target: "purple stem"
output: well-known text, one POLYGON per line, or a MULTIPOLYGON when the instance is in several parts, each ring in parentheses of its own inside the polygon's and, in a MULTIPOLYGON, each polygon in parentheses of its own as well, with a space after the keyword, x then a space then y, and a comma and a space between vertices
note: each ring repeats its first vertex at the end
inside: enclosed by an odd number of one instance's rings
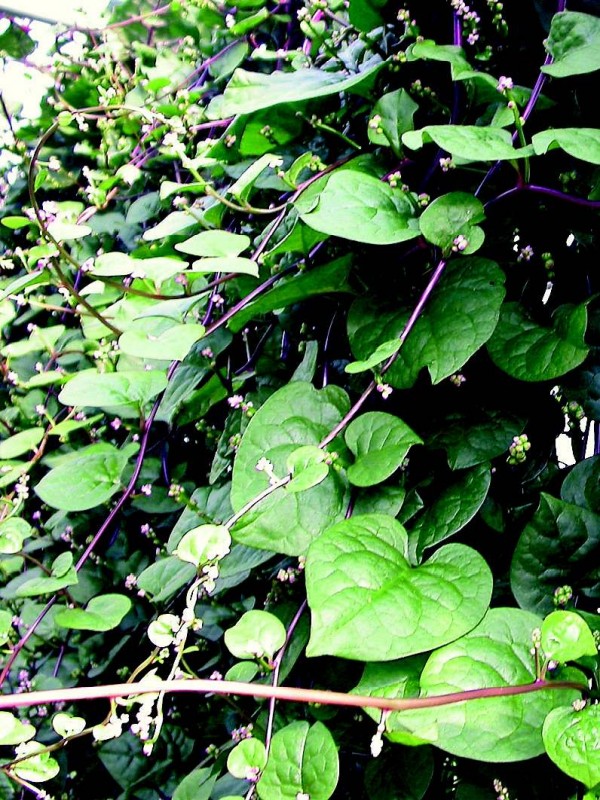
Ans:
POLYGON ((600 209, 600 201, 594 201, 568 194, 552 188, 531 184, 520 184, 506 191, 494 198, 488 201, 485 205, 486 209, 498 202, 521 192, 527 192, 544 195, 552 198, 556 200, 566 202, 580 207, 592 209, 600 209))

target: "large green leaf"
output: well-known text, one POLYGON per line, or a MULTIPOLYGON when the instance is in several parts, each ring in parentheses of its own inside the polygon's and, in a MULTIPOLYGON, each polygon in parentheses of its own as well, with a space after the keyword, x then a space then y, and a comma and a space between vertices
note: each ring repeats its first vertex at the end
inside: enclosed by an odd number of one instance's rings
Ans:
MULTIPOLYGON (((574 157, 593 164, 600 165, 600 129, 588 128, 561 128, 542 131, 532 136, 532 144, 537 154, 541 154, 558 147, 574 157)), ((597 44, 600 48, 600 36, 597 44)))
POLYGON ((15 434, 0 442, 0 459, 4 460, 16 458, 30 451, 34 451, 44 437, 45 429, 41 427, 33 427, 15 434))
POLYGON ((246 612, 234 626, 225 632, 224 641, 227 648, 236 658, 245 659, 264 658, 271 659, 277 650, 283 646, 286 638, 286 631, 281 621, 271 613, 261 610, 252 610, 246 612))
POLYGON ((491 595, 492 579, 489 569, 480 555, 466 546, 455 544, 443 547, 424 565, 412 569, 407 559, 407 537, 404 528, 391 517, 373 514, 348 519, 331 527, 313 542, 308 552, 306 566, 307 597, 312 614, 311 636, 307 649, 307 656, 332 655, 360 660, 385 661, 430 650, 459 637, 475 626, 486 612, 491 595))
MULTIPOLYGON (((287 458, 302 445, 317 445, 340 420, 348 409, 348 398, 342 390, 331 385, 317 392, 310 384, 297 381, 283 387, 270 397, 251 419, 243 437, 234 461, 231 502, 236 512, 269 486, 269 478, 265 471, 259 471, 255 468, 264 457, 272 463, 274 474, 280 478, 288 474, 287 458)), ((337 472, 332 471, 321 483, 306 491, 286 494, 283 490, 277 490, 245 514, 232 529, 234 539, 256 548, 294 555, 305 553, 311 541, 331 523, 343 515, 345 490, 343 480, 337 472)))
MULTIPOLYGON (((541 731, 545 716, 556 707, 571 702, 579 696, 575 690, 550 690, 505 697, 484 698, 444 706, 392 713, 387 725, 390 738, 402 742, 416 738, 429 742, 454 755, 493 763, 525 760, 539 755, 544 749, 541 731)), ((421 697, 430 697, 459 691, 533 683, 536 677, 534 660, 531 654, 532 631, 542 623, 537 616, 517 609, 500 608, 489 611, 479 625, 462 638, 432 653, 420 676, 421 697)), ((385 685, 385 696, 393 696, 393 664, 368 666, 369 694, 382 694, 385 685), (381 690, 377 690, 376 672, 381 665, 384 670, 381 690)), ((399 661, 400 679, 399 693, 413 687, 399 661)), ((581 672, 574 677, 583 678, 581 672)))
POLYGON ((157 325, 149 326, 148 320, 140 320, 119 337, 119 348, 123 353, 143 359, 154 359, 174 361, 182 361, 196 342, 204 336, 205 328, 199 324, 174 324, 170 321, 161 320, 157 325))
POLYGON ((412 445, 422 443, 421 439, 401 420, 392 415, 381 412, 368 412, 355 419, 348 427, 345 435, 346 443, 357 460, 347 470, 348 479, 353 485, 363 487, 372 486, 385 480, 396 471, 403 461, 412 445))
POLYGON ((454 535, 470 522, 482 505, 487 495, 491 480, 489 465, 481 464, 455 476, 455 480, 438 494, 433 502, 418 519, 410 535, 411 542, 419 555, 427 548, 439 543, 454 535))
MULTIPOLYGON (((394 364, 386 373, 386 381, 398 388, 408 388, 414 384, 421 369, 426 366, 434 383, 438 383, 460 369, 465 363, 491 336, 497 323, 504 294, 504 274, 495 262, 477 257, 469 257, 449 264, 434 294, 400 350, 394 364)), ((348 315, 348 330, 353 353, 360 359, 368 358, 378 345, 395 337, 402 331, 407 314, 384 314, 380 308, 371 310, 366 302, 358 300, 348 315)))
POLYGON ((211 230, 202 232, 180 243, 175 245, 175 249, 185 253, 200 257, 237 257, 251 245, 250 237, 221 230, 211 230))
POLYGON ((546 327, 538 324, 528 316, 525 310, 519 303, 511 302, 503 306, 497 327, 487 346, 491 357, 496 365, 513 377, 526 381, 551 380, 568 372, 581 364, 589 352, 584 340, 587 323, 587 311, 585 305, 574 307, 562 306, 555 313, 552 327, 546 327))
POLYGON ((563 482, 561 489, 561 497, 565 502, 577 505, 596 513, 600 513, 600 454, 580 462, 573 467, 563 482))
POLYGON ((397 243, 417 237, 419 233, 418 223, 414 216, 414 206, 403 193, 371 175, 357 170, 341 169, 333 172, 316 198, 312 195, 301 195, 295 203, 301 218, 307 225, 321 232, 358 242, 380 245, 397 243))
POLYGON ((377 122, 376 128, 369 124, 368 129, 369 140, 374 144, 391 146, 395 154, 399 155, 402 149, 401 142, 401 134, 414 128, 413 117, 418 107, 407 91, 403 89, 399 89, 381 96, 374 106, 371 119, 376 118, 377 122))
POLYGON ((317 69, 302 69, 296 72, 276 72, 269 74, 236 69, 225 90, 224 94, 212 100, 207 109, 207 115, 210 120, 251 113, 283 103, 296 103, 353 90, 360 93, 366 87, 370 86, 384 64, 380 63, 370 67, 363 72, 348 77, 342 72, 328 72, 317 69))
POLYGON ((426 142, 433 142, 453 156, 470 161, 486 161, 509 160, 534 155, 532 146, 514 149, 510 132, 501 128, 488 126, 448 125, 431 125, 419 130, 406 132, 402 136, 402 143, 411 150, 420 149, 426 142))
POLYGON ((58 398, 61 403, 71 406, 107 407, 134 406, 138 408, 164 390, 167 385, 167 378, 164 372, 156 370, 123 371, 112 373, 99 373, 95 370, 84 370, 73 377, 63 388, 58 398))
POLYGON ((556 78, 567 77, 591 72, 600 69, 600 20, 597 16, 573 11, 565 11, 555 15, 552 20, 550 31, 546 44, 547 50, 553 57, 553 63, 542 67, 542 71, 556 78))
POLYGON ((511 589, 521 607, 539 613, 547 613, 553 610, 553 591, 564 585, 571 585, 576 595, 580 594, 596 607, 600 601, 600 565, 596 556, 600 543, 600 516, 586 509, 563 501, 542 493, 537 511, 524 529, 515 548, 511 568, 511 589))
POLYGON ((594 704, 579 710, 567 706, 552 710, 545 719, 542 732, 545 748, 548 755, 559 767, 562 771, 579 781, 589 788, 600 785, 600 705, 594 704))
POLYGON ((274 735, 271 745, 268 762, 257 786, 258 795, 263 800, 297 800, 301 797, 307 797, 311 800, 328 800, 335 790, 338 781, 339 767, 337 750, 334 740, 327 728, 319 721, 310 726, 306 721, 298 721, 285 726, 274 735))
POLYGON ((67 511, 80 511, 93 508, 106 502, 122 487, 121 476, 127 464, 128 454, 109 446, 110 450, 97 453, 84 454, 50 470, 34 488, 37 495, 51 507, 67 511))

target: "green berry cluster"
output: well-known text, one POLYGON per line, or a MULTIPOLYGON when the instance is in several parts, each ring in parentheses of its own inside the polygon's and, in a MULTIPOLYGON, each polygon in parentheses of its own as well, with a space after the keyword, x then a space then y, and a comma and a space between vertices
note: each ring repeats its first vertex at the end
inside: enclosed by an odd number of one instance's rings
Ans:
POLYGON ((526 460, 527 454, 531 447, 531 445, 526 434, 522 434, 514 437, 509 449, 509 455, 507 459, 508 464, 515 465, 522 463, 526 460))

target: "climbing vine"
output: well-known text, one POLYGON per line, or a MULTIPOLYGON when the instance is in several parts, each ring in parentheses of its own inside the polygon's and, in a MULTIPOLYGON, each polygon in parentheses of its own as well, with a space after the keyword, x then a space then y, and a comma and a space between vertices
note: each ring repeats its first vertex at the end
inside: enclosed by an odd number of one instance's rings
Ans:
POLYGON ((595 233, 600 205, 600 130, 595 125, 600 19, 597 2, 521 2, 433 0, 402 8, 380 0, 202 0, 158 6, 127 0, 115 4, 101 29, 55 27, 51 52, 34 59, 36 28, 17 18, 0 21, 0 58, 44 73, 50 85, 33 116, 2 97, 4 177, 0 183, 0 580, 0 795, 4 797, 207 800, 399 800, 600 797, 599 713, 600 569, 600 374, 595 233))

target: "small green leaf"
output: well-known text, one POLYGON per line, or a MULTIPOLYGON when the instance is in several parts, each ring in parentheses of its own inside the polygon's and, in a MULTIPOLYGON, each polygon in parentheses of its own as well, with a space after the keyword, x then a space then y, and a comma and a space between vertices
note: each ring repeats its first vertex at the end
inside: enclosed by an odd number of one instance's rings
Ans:
POLYGON ((133 602, 127 597, 120 594, 105 594, 96 596, 90 600, 85 609, 75 609, 62 608, 55 615, 55 623, 64 628, 102 632, 110 630, 118 626, 131 608, 133 602))
POLYGON ((324 461, 326 456, 324 451, 315 445, 307 445, 299 448, 290 454, 287 460, 287 469, 293 476, 292 480, 286 485, 285 490, 289 492, 305 491, 320 483, 328 475, 329 467, 324 461))
POLYGON ((35 736, 36 730, 34 726, 28 722, 23 722, 16 717, 9 711, 0 711, 0 745, 16 745, 29 740, 35 736))
POLYGON ((416 434, 401 420, 393 415, 381 412, 367 412, 356 419, 348 426, 345 436, 347 445, 356 458, 355 462, 347 470, 348 479, 353 485, 363 487, 372 486, 385 480, 393 474, 403 462, 411 446, 415 444, 422 444, 421 438, 416 434))
POLYGON ((57 222, 51 222, 48 226, 48 231, 53 238, 59 241, 64 240, 73 240, 82 238, 90 234, 92 230, 88 225, 81 225, 71 224, 55 221, 57 222))
POLYGON ((451 253, 457 237, 464 237, 459 251, 467 255, 476 252, 484 242, 484 233, 477 223, 483 221, 485 217, 483 204, 471 194, 460 192, 453 192, 437 198, 424 210, 419 220, 419 224, 421 231, 427 240, 439 247, 446 256, 451 253))
POLYGON ((182 538, 173 553, 182 561, 191 563, 197 568, 205 564, 222 558, 230 552, 231 538, 228 528, 224 526, 207 524, 194 528, 186 533, 182 538))
POLYGON ((134 328, 127 331, 120 336, 118 344, 122 352, 138 358, 177 361, 182 361, 196 342, 205 335, 205 327, 199 324, 174 324, 166 323, 166 329, 159 333, 148 332, 148 321, 134 328))
POLYGON ((564 706, 551 711, 544 721, 542 733, 546 751, 551 760, 565 773, 590 788, 600 785, 600 705, 594 704, 579 710, 564 706))
POLYGON ((390 185, 366 173, 350 169, 338 169, 328 178, 316 201, 312 195, 302 195, 294 202, 301 218, 306 224, 318 231, 354 241, 380 245, 397 243, 417 237, 419 233, 418 223, 414 216, 414 209, 412 204, 401 191, 393 189, 390 185))
POLYGON ((151 643, 160 648, 165 648, 171 645, 175 639, 175 635, 181 625, 181 619, 177 616, 173 614, 161 614, 158 618, 150 623, 147 634, 151 643))
POLYGON ((86 721, 83 717, 75 716, 62 712, 58 712, 52 719, 52 726, 58 735, 62 737, 67 737, 79 734, 86 728, 86 721))
POLYGON ((536 134, 532 137, 532 143, 537 155, 541 155, 556 147, 560 148, 573 157, 593 164, 600 165, 600 129, 584 128, 563 128, 543 131, 536 134))
POLYGON ((532 146, 515 149, 513 146, 510 132, 501 128, 489 126, 443 125, 432 125, 416 131, 409 131, 403 134, 402 139, 403 144, 410 149, 420 149, 426 142, 433 142, 453 156, 470 161, 486 161, 509 160, 535 155, 532 146))
POLYGON ((16 230, 26 226, 32 224, 32 220, 27 217, 23 216, 7 216, 0 219, 0 223, 7 228, 12 230, 16 230))
POLYGON ((225 632, 224 640, 227 648, 236 658, 245 659, 265 658, 270 660, 273 656, 284 644, 286 637, 286 630, 280 620, 271 613, 259 610, 252 610, 245 613, 236 624, 225 632))
POLYGON ((257 785, 258 794, 261 800, 297 800, 301 797, 307 797, 311 800, 328 800, 333 794, 337 785, 339 774, 339 763, 336 745, 328 729, 322 723, 317 722, 311 726, 306 721, 298 721, 285 726, 274 735, 267 764, 262 776, 257 785))
POLYGON ((587 323, 587 312, 585 304, 574 307, 562 306, 555 312, 552 327, 545 327, 532 320, 520 304, 514 302, 503 305, 498 324, 487 346, 491 357, 495 364, 511 376, 526 381, 552 380, 572 370, 583 362, 589 351, 584 339, 587 323))
POLYGON ((559 78, 588 73, 600 69, 600 20, 597 16, 573 11, 565 11, 554 15, 546 45, 548 51, 553 58, 553 63, 542 67, 542 71, 554 77, 559 78))
POLYGON ((229 754, 227 760, 227 770, 235 777, 241 779, 255 780, 257 775, 263 770, 267 762, 267 753, 264 744, 259 740, 255 738, 247 738, 238 743, 229 754))
POLYGON ((5 554, 11 554, 19 552, 22 548, 24 540, 34 533, 33 528, 24 519, 17 517, 11 517, 0 523, 0 553, 5 554))
POLYGON ((34 783, 44 782, 53 778, 61 771, 58 762, 46 751, 46 746, 36 741, 31 741, 22 744, 19 751, 19 756, 29 756, 11 767, 12 771, 21 779, 34 783))
POLYGON ((192 228, 197 228, 200 224, 196 218, 190 213, 183 211, 176 211, 171 213, 156 225, 146 230, 143 235, 144 241, 154 241, 175 235, 179 235, 190 232, 192 228))
POLYGON ((208 273, 221 272, 226 273, 247 274, 258 278, 259 270, 258 264, 253 260, 249 258, 228 256, 224 257, 204 258, 194 261, 192 265, 193 272, 208 273))
MULTIPOLYGON (((406 90, 400 89, 382 95, 376 103, 371 114, 371 120, 376 119, 376 126, 369 124, 368 129, 369 140, 374 144, 390 146, 396 155, 400 155, 402 149, 400 136, 405 132, 414 128, 413 117, 418 109, 417 105, 406 90)), ((350 12, 352 16, 352 3, 350 12)))
POLYGON ((372 369, 390 358, 398 352, 402 344, 399 338, 395 338, 380 344, 375 350, 367 359, 351 362, 345 366, 345 371, 349 374, 357 374, 372 369))
POLYGON ((405 529, 391 517, 373 514, 348 519, 329 528, 309 548, 306 563, 307 596, 312 615, 311 636, 307 649, 308 656, 331 655, 359 660, 386 661, 426 651, 457 638, 472 628, 483 618, 491 597, 492 579, 489 569, 480 555, 464 545, 454 544, 440 548, 425 565, 413 568, 409 565, 406 554, 407 540, 405 529))
POLYGON ((563 610, 557 610, 548 615, 541 626, 541 646, 546 657, 559 662, 574 661, 584 656, 597 656, 598 649, 592 632, 584 620, 576 613, 563 610))
POLYGON ((13 459, 30 451, 34 451, 44 437, 45 429, 41 427, 34 427, 16 434, 0 442, 0 460, 13 459))
POLYGON ((209 257, 220 258, 237 257, 251 245, 251 239, 246 235, 236 234, 221 230, 211 230, 202 232, 174 246, 176 250, 199 257, 209 257))

